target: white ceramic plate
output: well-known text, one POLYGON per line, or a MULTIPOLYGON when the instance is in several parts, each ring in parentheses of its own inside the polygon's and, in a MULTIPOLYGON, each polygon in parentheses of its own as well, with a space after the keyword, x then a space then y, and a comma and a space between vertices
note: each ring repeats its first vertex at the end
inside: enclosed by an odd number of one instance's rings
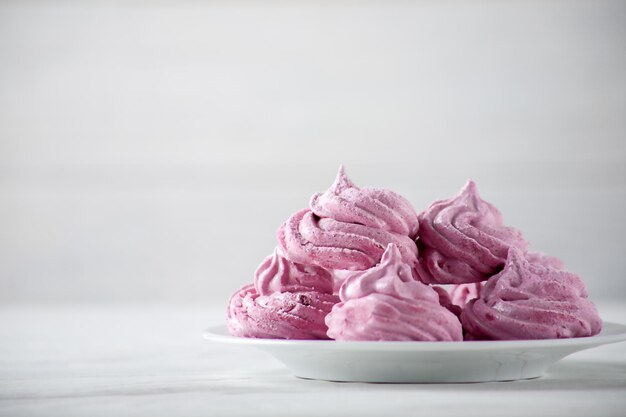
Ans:
POLYGON ((342 341, 261 339, 234 337, 229 335, 225 326, 213 326, 204 333, 205 338, 211 341, 249 346, 262 349, 270 353, 282 362, 297 376, 302 378, 341 381, 415 383, 503 381, 534 378, 542 376, 550 365, 572 353, 597 346, 626 340, 626 325, 605 322, 602 333, 592 337, 563 339, 508 341, 434 342, 348 342, 342 341))

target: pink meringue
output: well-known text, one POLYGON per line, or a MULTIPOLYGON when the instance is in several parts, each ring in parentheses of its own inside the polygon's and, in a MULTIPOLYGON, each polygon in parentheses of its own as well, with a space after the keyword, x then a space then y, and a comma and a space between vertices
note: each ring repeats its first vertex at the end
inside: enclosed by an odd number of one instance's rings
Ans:
POLYGON ((453 285, 448 288, 447 289, 453 304, 458 306, 463 307, 471 300, 479 297, 483 286, 484 282, 479 283, 474 283, 453 285))
POLYGON ((419 225, 415 211, 410 203, 401 196, 389 190, 370 188, 360 188, 350 181, 341 165, 334 183, 326 192, 313 195, 310 202, 310 209, 300 211, 292 215, 280 228, 277 234, 280 247, 287 258, 294 262, 309 265, 313 265, 332 270, 362 270, 372 267, 379 262, 388 243, 395 243, 401 251, 403 259, 413 267, 417 261, 417 247, 414 240, 419 225))
POLYGON ((601 331, 602 323, 594 304, 587 299, 587 293, 585 285, 579 277, 572 273, 529 262, 522 251, 512 248, 502 271, 488 280, 482 290, 480 298, 470 301, 460 315, 468 339, 493 340, 541 339, 582 337, 595 335, 601 331))
POLYGON ((396 233, 359 224, 342 222, 329 218, 320 218, 307 208, 292 215, 280 228, 277 234, 279 246, 287 258, 294 262, 307 265, 314 265, 327 269, 364 270, 377 264, 383 255, 385 247, 390 243, 397 245, 405 262, 411 265, 415 265, 417 258, 417 247, 410 237, 396 233))
POLYGON ((418 230, 418 220, 414 208, 408 200, 391 190, 371 188, 359 188, 346 176, 344 166, 340 166, 337 176, 334 182, 326 192, 314 194, 310 201, 310 207, 313 213, 319 217, 331 218, 341 222, 359 224, 415 238, 418 230))
POLYGON ((419 277, 423 282, 431 284, 457 284, 483 281, 501 270, 510 247, 525 249, 526 245, 520 232, 512 228, 504 226, 500 212, 493 206, 480 198, 475 183, 470 179, 459 194, 451 199, 434 202, 424 211, 418 215, 420 226, 418 241, 418 247, 420 251, 417 267, 419 277))
POLYGON ((227 325, 230 333, 234 336, 256 338, 297 339, 328 339, 327 328, 324 319, 334 304, 339 301, 335 295, 314 291, 276 292, 266 296, 259 295, 253 285, 246 285, 232 296, 230 300, 227 315, 227 325))
POLYGON ((439 304, 439 296, 436 291, 413 278, 411 266, 403 261, 399 249, 393 244, 389 244, 382 257, 380 264, 367 270, 354 272, 345 281, 339 290, 340 303, 334 306, 332 310, 326 317, 329 337, 339 340, 438 341, 455 341, 462 340, 462 329, 459 321, 455 315, 439 304))
POLYGON ((279 248, 275 248, 274 252, 263 261, 256 270, 254 283, 256 289, 260 295, 267 295, 277 292, 283 292, 287 291, 292 292, 312 290, 325 293, 333 294, 333 278, 330 272, 320 267, 307 265, 298 264, 290 261, 283 256, 279 248))
POLYGON ((459 317, 462 311, 462 307, 454 303, 449 292, 441 286, 431 286, 432 289, 436 291, 439 297, 439 301, 440 305, 444 307, 454 314, 455 316, 459 317))
MULTIPOLYGON (((446 291, 450 298, 450 302, 456 306, 463 307, 471 300, 479 297, 481 293, 481 290, 485 283, 485 281, 481 282, 464 284, 457 284, 440 287, 435 287, 435 289, 441 289, 442 291, 446 291)), ((537 252, 528 252, 526 255, 526 259, 533 264, 537 264, 556 269, 562 269, 563 265, 562 261, 555 257, 537 252)))

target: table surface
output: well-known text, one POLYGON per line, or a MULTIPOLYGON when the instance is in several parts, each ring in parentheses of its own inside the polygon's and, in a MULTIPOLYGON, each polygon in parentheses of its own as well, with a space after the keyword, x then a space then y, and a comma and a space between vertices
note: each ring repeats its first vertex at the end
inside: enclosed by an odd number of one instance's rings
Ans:
MULTIPOLYGON (((509 415, 626 416, 626 345, 622 343, 604 346, 573 354, 554 365, 545 377, 526 381, 463 384, 389 384, 339 383, 298 379, 292 376, 283 365, 264 352, 248 347, 237 347, 204 341, 200 336, 204 327, 223 322, 224 310, 149 306, 119 307, 42 307, 0 306, 0 416, 7 416, 178 416, 260 416, 381 415, 392 410, 394 416, 411 415, 442 416, 455 415, 474 416, 509 415)), ((614 304, 600 304, 599 308, 604 320, 626 323, 626 307, 614 304)))

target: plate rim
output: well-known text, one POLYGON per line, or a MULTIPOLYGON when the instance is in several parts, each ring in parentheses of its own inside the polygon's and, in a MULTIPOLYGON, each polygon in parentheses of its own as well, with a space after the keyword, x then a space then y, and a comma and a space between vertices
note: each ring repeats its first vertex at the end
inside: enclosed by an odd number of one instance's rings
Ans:
POLYGON ((229 335, 225 324, 209 326, 203 333, 203 338, 209 341, 258 347, 291 347, 345 350, 403 350, 446 351, 458 351, 543 348, 551 347, 556 348, 595 346, 626 341, 626 325, 612 322, 603 322, 603 331, 596 336, 558 339, 513 340, 495 341, 466 341, 462 342, 454 341, 347 341, 325 340, 303 340, 269 339, 240 337, 229 335), (602 334, 609 329, 610 334, 602 334))

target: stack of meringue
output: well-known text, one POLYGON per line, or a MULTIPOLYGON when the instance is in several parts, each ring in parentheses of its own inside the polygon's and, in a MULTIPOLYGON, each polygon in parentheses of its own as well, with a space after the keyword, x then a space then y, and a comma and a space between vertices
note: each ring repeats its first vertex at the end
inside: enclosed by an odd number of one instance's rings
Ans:
POLYGON ((358 187, 350 181, 341 166, 334 184, 326 192, 313 195, 308 208, 296 212, 281 225, 277 234, 277 248, 258 266, 253 283, 245 286, 232 296, 229 304, 227 322, 229 330, 235 336, 259 338, 410 341, 503 340, 562 338, 591 336, 600 332, 602 324, 595 306, 588 300, 585 285, 579 277, 563 269, 563 264, 554 257, 528 251, 528 245, 519 231, 504 225, 500 211, 479 197, 475 183, 470 180, 456 197, 433 203, 419 215, 405 198, 390 190, 358 187))

